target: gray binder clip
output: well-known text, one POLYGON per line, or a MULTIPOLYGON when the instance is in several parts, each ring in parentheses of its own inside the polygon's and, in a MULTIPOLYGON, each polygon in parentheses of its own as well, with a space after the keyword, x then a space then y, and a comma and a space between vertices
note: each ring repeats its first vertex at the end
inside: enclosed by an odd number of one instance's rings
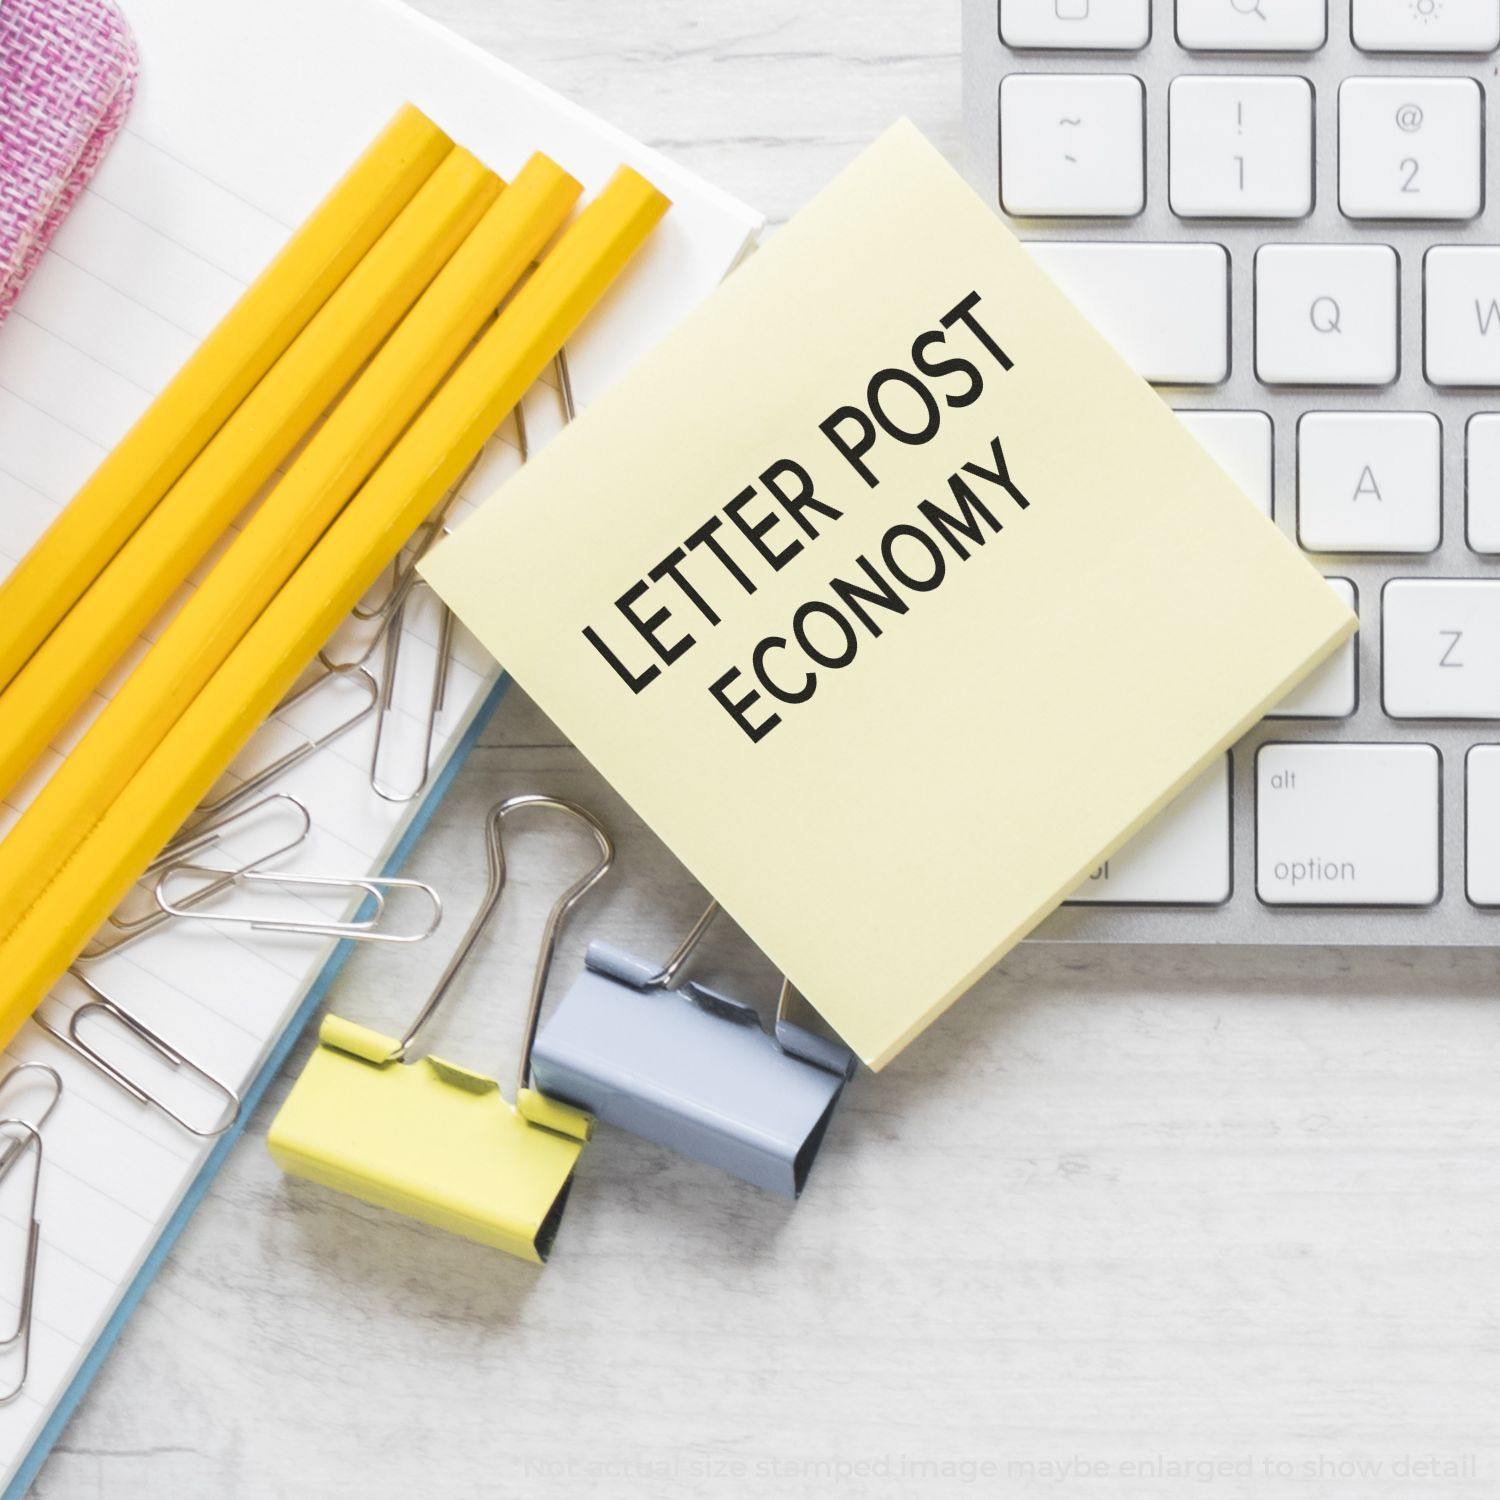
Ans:
POLYGON ((766 1033, 754 1008, 700 984, 676 982, 717 911, 712 904, 665 966, 657 968, 603 943, 590 944, 584 969, 535 1040, 532 1072, 541 1091, 621 1128, 787 1197, 799 1197, 855 1059, 848 1049, 790 1020, 795 994, 784 980, 773 1034, 766 1033))

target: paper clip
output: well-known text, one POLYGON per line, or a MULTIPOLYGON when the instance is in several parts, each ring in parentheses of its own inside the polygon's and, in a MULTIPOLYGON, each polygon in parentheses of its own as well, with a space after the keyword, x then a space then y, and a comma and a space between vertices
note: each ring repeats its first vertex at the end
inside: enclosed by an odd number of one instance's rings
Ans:
POLYGON ((793 1199, 801 1194, 843 1087, 854 1068, 854 1056, 841 1044, 824 1038, 790 1019, 796 992, 783 980, 773 1034, 767 1034, 754 1007, 702 985, 676 983, 720 908, 712 903, 665 965, 656 967, 599 941, 589 945, 584 973, 574 982, 537 1038, 533 1065, 538 1086, 549 1095, 626 1130, 793 1199))
POLYGON ((550 1252, 583 1144, 593 1131, 590 1118, 544 1097, 530 1086, 530 1054, 562 921, 613 865, 613 842, 592 815, 569 801, 528 793, 494 805, 486 820, 488 883, 484 899, 435 986, 399 1040, 330 1014, 321 1021, 319 1043, 268 1133, 271 1156, 286 1172, 541 1264, 550 1252), (594 837, 599 859, 554 902, 542 933, 528 1003, 515 1105, 506 1100, 496 1079, 429 1054, 408 1064, 407 1053, 446 996, 500 902, 507 876, 501 825, 513 814, 528 809, 554 811, 582 824, 594 837))
POLYGON ((450 668, 454 618, 451 610, 439 599, 440 615, 439 637, 429 696, 423 720, 423 736, 418 777, 413 785, 404 790, 397 790, 382 780, 379 769, 387 719, 393 707, 406 608, 417 587, 431 588, 421 579, 416 577, 402 595, 391 617, 388 631, 377 706, 376 727, 369 764, 369 782, 373 791, 385 800, 398 804, 411 801, 426 788, 431 773, 432 749, 437 719, 444 705, 450 668))
POLYGON ((194 1136, 208 1139, 222 1134, 238 1117, 241 1101, 237 1093, 198 1065, 101 990, 97 985, 76 969, 69 969, 69 976, 88 991, 92 998, 73 1009, 65 1032, 56 1028, 38 1011, 31 1016, 36 1025, 95 1068, 139 1104, 157 1110, 194 1136), (110 1019, 139 1041, 175 1071, 181 1071, 202 1081, 224 1101, 219 1117, 207 1128, 198 1127, 114 1066, 81 1037, 78 1030, 84 1017, 95 1012, 110 1019))
POLYGON ((34 1150, 26 1245, 15 1329, 0 1341, 0 1352, 7 1352, 19 1343, 20 1369, 12 1385, 0 1394, 0 1406, 7 1404, 20 1394, 28 1376, 30 1339, 40 1235, 38 1200, 43 1151, 40 1129, 58 1105, 63 1089, 61 1077, 50 1065, 34 1061, 23 1061, 13 1066, 0 1081, 0 1095, 10 1090, 20 1075, 36 1072, 51 1080, 51 1093, 39 1116, 29 1121, 10 1115, 0 1119, 0 1181, 4 1180, 27 1150, 34 1150))
MULTIPOLYGON (((186 896, 178 905, 191 907, 211 899, 239 877, 275 861, 300 846, 308 837, 312 821, 305 803, 287 792, 270 793, 245 807, 218 812, 179 834, 144 871, 140 880, 147 881, 171 865, 222 842, 236 828, 253 823, 270 809, 290 811, 297 830, 270 848, 256 852, 233 869, 216 872, 219 878, 186 896)), ((108 935, 97 934, 74 962, 93 962, 110 955, 163 926, 171 918, 153 898, 149 908, 137 915, 126 915, 121 907, 107 919, 108 935)))
POLYGON ((434 887, 416 879, 378 876, 348 877, 272 872, 246 865, 229 871, 180 860, 161 869, 154 887, 154 896, 163 917, 245 925, 256 931, 306 935, 341 940, 404 944, 422 941, 436 930, 442 918, 442 901, 434 887), (235 887, 248 885, 270 886, 283 891, 341 889, 363 898, 354 917, 346 920, 318 920, 262 917, 202 908, 211 898, 235 887), (424 927, 392 931, 382 926, 390 896, 401 891, 420 892, 430 905, 430 917, 424 927), (207 877, 207 884, 198 885, 174 902, 165 892, 172 879, 185 876, 207 877))
POLYGON ((207 817, 223 816, 293 768, 332 743, 367 719, 375 710, 379 694, 378 684, 372 675, 360 665, 322 663, 318 672, 308 683, 294 691, 279 704, 274 713, 280 714, 301 704, 331 681, 349 681, 355 683, 367 699, 361 707, 316 736, 303 735, 303 743, 252 775, 222 797, 199 804, 198 812, 207 817))
POLYGON ((0 1174, 1 1181, 28 1150, 34 1152, 30 1190, 27 1238, 15 1328, 9 1335, 0 1338, 0 1351, 7 1351, 19 1344, 20 1370, 13 1384, 0 1394, 0 1407, 19 1396, 25 1384, 29 1368, 29 1352, 40 1234, 38 1201, 43 1152, 41 1137, 37 1128, 29 1122, 14 1118, 0 1118, 0 1131, 9 1137, 0 1174))
MULTIPOLYGON (((558 381, 558 387, 565 425, 575 419, 577 412, 573 386, 566 348, 561 348, 554 360, 554 368, 558 381)), ((528 462, 530 455, 530 441, 523 402, 518 402, 513 411, 518 446, 522 463, 528 462)))
MULTIPOLYGON (((436 724, 446 699, 455 624, 453 613, 439 598, 438 640, 429 693, 422 721, 422 741, 416 774, 410 785, 398 788, 382 776, 381 767, 388 717, 393 709, 407 606, 418 588, 430 588, 416 572, 417 563, 438 538, 452 533, 445 514, 480 460, 477 456, 450 491, 440 512, 425 524, 407 562, 393 568, 392 581, 382 605, 360 616, 381 621, 375 635, 358 661, 365 662, 383 637, 386 643, 377 708, 376 727, 369 764, 369 785, 382 799, 399 804, 412 801, 424 791, 430 778, 436 724)), ((575 419, 576 409, 570 371, 565 350, 560 350, 554 361, 565 425, 575 419)), ((517 402, 513 415, 522 465, 530 458, 530 439, 523 403, 517 402)))
POLYGON ((346 660, 336 660, 326 647, 318 653, 318 661, 328 669, 348 671, 363 667, 397 624, 408 593, 420 580, 416 566, 439 537, 448 533, 447 515, 469 478, 482 460, 487 448, 485 444, 456 479, 432 514, 418 527, 404 553, 390 564, 390 581, 379 603, 358 605, 352 612, 352 618, 362 623, 375 622, 376 628, 358 655, 346 660))
MULTIPOLYGON (((58 1072, 49 1065, 38 1061, 22 1061, 12 1066, 0 1081, 0 1095, 8 1092, 20 1075, 32 1072, 43 1074, 51 1080, 51 1094, 39 1117, 26 1122, 38 1133, 56 1108, 63 1091, 62 1079, 58 1072)), ((27 1141, 11 1139, 0 1150, 0 1180, 3 1180, 18 1153, 26 1148, 27 1141)), ((19 1116, 6 1116, 17 1120, 19 1116)))

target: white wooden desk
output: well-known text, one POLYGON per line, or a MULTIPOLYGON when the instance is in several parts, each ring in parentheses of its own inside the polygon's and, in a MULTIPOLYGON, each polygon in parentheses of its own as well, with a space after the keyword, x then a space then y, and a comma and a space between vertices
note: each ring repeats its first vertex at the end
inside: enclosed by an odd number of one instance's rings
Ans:
MULTIPOLYGON (((281 1177, 263 1151, 275 1088, 67 1431, 34 1492, 52 1498, 502 1495, 664 1500, 682 1496, 1008 1496, 1489 1500, 1500 1492, 1500 963, 1484 954, 1060 951, 1026 948, 881 1077, 857 1080, 797 1208, 609 1132, 587 1154, 552 1263, 545 1272, 281 1177), (1412 1471, 1431 1459, 1460 1477, 1412 1471)), ((905 112, 951 152, 959 139, 957 5, 946 0, 642 0, 424 0, 430 12, 783 220, 893 117, 905 112)), ((483 879, 477 824, 490 801, 518 789, 560 790, 600 811, 621 840, 620 878, 581 925, 649 952, 665 952, 696 914, 702 894, 544 720, 518 694, 505 704, 414 861, 463 918, 483 879)), ((519 896, 442 1035, 443 1050, 508 1077, 536 922, 569 850, 521 839, 515 852, 519 896)), ((444 954, 359 955, 334 994, 342 1013, 399 1028, 444 954)), ((720 944, 725 966, 767 995, 773 979, 742 942, 720 944)), ((562 973, 578 963, 578 929, 561 957, 562 973)))

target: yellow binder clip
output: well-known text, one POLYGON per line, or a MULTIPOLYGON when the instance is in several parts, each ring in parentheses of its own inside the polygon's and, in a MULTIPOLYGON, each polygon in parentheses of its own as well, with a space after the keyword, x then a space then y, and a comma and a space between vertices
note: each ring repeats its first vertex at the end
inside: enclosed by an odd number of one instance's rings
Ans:
POLYGON ((558 934, 564 919, 613 864, 613 843, 594 817, 572 802, 528 793, 494 805, 486 820, 489 882, 483 902, 431 994, 400 1041, 330 1014, 321 1023, 318 1044, 267 1136, 271 1156, 286 1172, 541 1264, 550 1251, 583 1144, 593 1132, 590 1116, 545 1098, 530 1086, 530 1057, 558 934), (495 1079, 431 1055, 408 1064, 406 1053, 445 997, 497 907, 507 878, 501 824, 522 809, 546 809, 569 816, 593 833, 599 860, 558 898, 547 917, 532 981, 514 1106, 505 1099, 495 1079))

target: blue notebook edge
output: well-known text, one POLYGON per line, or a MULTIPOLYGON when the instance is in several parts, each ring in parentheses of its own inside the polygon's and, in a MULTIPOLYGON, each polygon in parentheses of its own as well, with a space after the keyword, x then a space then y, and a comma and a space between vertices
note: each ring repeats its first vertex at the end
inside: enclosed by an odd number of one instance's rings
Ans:
MULTIPOLYGON (((3 1500, 21 1500, 55 1445, 135 1309, 205 1195, 226 1158, 243 1135, 245 1127, 313 1015, 317 1012, 355 945, 348 939, 336 946, 242 1098, 242 1105, 236 1123, 220 1137, 165 1226, 3 1495, 3 1500)), ((502 675, 477 713, 396 846, 381 873, 388 876, 398 874, 505 695, 511 679, 502 675)))

